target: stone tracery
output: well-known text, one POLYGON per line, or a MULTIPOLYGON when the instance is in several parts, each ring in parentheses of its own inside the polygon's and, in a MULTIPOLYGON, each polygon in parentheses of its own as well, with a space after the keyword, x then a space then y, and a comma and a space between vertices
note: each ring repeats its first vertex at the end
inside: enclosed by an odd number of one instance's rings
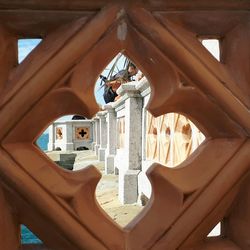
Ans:
MULTIPOLYGON (((5 67, 3 73, 9 76, 8 86, 5 78, 1 83, 0 115, 5 118, 0 121, 0 174, 3 190, 8 199, 3 196, 2 203, 11 224, 5 234, 11 235, 9 240, 0 242, 1 247, 7 250, 18 249, 18 223, 24 222, 40 236, 48 246, 56 250, 83 249, 195 249, 202 249, 207 245, 206 236, 210 229, 229 214, 228 221, 224 229, 227 239, 217 238, 220 249, 225 249, 229 245, 234 249, 247 249, 247 236, 237 236, 234 232, 234 225, 240 230, 238 214, 231 207, 237 195, 241 201, 246 193, 239 192, 243 178, 247 178, 249 166, 249 134, 250 128, 249 105, 249 88, 244 81, 240 81, 239 72, 249 78, 249 73, 242 65, 236 66, 237 76, 233 75, 231 62, 229 67, 216 61, 202 46, 196 38, 194 30, 201 28, 194 19, 182 26, 175 23, 174 19, 181 21, 184 17, 171 13, 170 17, 159 12, 154 12, 137 5, 125 6, 118 4, 111 4, 89 19, 83 18, 47 36, 38 48, 17 68, 13 69, 13 63, 8 64, 1 62, 5 67), (186 167, 175 170, 162 168, 156 163, 150 170, 148 174, 153 187, 153 196, 144 212, 124 229, 114 224, 99 207, 95 199, 95 187, 101 175, 95 169, 90 167, 77 174, 70 174, 58 169, 41 154, 33 144, 36 137, 50 122, 59 116, 70 113, 76 113, 89 117, 95 114, 98 109, 94 99, 93 90, 96 77, 109 60, 121 50, 136 62, 151 82, 154 90, 148 108, 155 116, 170 112, 184 113, 195 121, 209 140, 201 146, 194 157, 183 163, 186 167), (190 82, 190 86, 180 86, 179 81, 180 72, 190 82), (9 205, 17 210, 18 219, 16 222, 8 208, 9 205), (191 26, 191 32, 187 30, 187 25, 191 26), (28 134, 23 132, 30 128, 28 134), (44 113, 44 107, 49 108, 44 113), (241 90, 243 84, 245 92, 241 90), (10 67, 12 71, 10 78, 10 67)), ((236 32, 240 34, 237 38, 242 44, 239 55, 248 48, 245 39, 241 34, 245 31, 245 11, 241 22, 235 30, 225 33, 226 44, 224 48, 224 58, 233 58, 236 62, 240 60, 232 53, 234 42, 232 33, 236 32)), ((11 43, 11 35, 1 32, 5 44, 11 43)), ((224 28, 230 25, 223 20, 219 25, 224 28)), ((216 242, 212 242, 211 249, 218 249, 216 242)), ((152 1, 148 4, 152 7, 157 3, 152 1)), ((209 31, 213 31, 209 25, 204 25, 209 31)))

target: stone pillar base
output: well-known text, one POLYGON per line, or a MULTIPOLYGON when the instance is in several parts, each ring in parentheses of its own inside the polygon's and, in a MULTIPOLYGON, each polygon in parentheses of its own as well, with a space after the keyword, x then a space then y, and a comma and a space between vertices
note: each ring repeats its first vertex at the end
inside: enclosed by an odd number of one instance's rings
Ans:
POLYGON ((114 172, 114 168, 115 164, 114 163, 115 155, 107 155, 109 156, 105 157, 105 174, 113 174, 114 172))
POLYGON ((96 142, 93 142, 91 145, 91 150, 94 151, 95 151, 96 142))
POLYGON ((138 175, 140 172, 140 170, 128 170, 124 172, 119 171, 119 191, 118 197, 121 203, 124 204, 132 204, 137 202, 138 196, 138 175))
POLYGON ((98 156, 98 152, 99 152, 100 145, 96 144, 95 147, 94 152, 95 150, 95 155, 98 156))
POLYGON ((105 161, 105 155, 106 149, 104 148, 99 148, 98 153, 98 160, 101 161, 105 161))

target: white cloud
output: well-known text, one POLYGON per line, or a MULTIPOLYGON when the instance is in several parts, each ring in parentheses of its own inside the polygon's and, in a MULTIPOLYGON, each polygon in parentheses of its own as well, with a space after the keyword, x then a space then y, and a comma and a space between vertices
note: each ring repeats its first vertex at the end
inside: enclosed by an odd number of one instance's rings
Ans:
POLYGON ((202 43, 204 47, 206 47, 207 50, 219 61, 220 61, 220 47, 219 40, 215 39, 205 39, 201 41, 203 42, 202 43))
POLYGON ((72 119, 73 115, 65 115, 67 116, 60 117, 60 118, 55 121, 57 122, 61 122, 68 121, 72 119))

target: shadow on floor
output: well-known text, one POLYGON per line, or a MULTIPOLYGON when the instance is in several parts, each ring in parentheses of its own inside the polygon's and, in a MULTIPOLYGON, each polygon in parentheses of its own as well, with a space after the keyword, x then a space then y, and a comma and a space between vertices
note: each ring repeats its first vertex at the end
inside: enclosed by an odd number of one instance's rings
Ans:
POLYGON ((76 156, 78 155, 74 153, 69 153, 71 154, 60 154, 59 160, 57 161, 53 161, 61 167, 68 170, 73 170, 74 165, 76 156))

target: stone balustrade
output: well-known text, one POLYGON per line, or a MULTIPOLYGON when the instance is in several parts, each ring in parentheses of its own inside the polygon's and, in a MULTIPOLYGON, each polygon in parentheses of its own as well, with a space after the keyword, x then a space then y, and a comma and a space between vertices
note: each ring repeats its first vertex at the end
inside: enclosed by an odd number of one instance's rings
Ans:
POLYGON ((72 151, 84 147, 94 150, 99 161, 105 161, 105 174, 119 174, 119 199, 124 204, 129 204, 137 202, 142 197, 150 198, 151 194, 151 186, 146 176, 146 172, 153 162, 158 162, 168 167, 174 167, 179 164, 189 156, 200 144, 204 140, 204 136, 192 122, 182 115, 173 113, 166 114, 156 118, 149 113, 146 108, 150 98, 151 89, 145 76, 138 82, 132 82, 124 84, 117 90, 120 97, 116 102, 110 103, 103 106, 103 110, 99 112, 90 120, 76 120, 61 122, 54 122, 49 128, 49 138, 48 151, 59 149, 66 151, 72 151))
POLYGON ((103 106, 103 111, 98 112, 93 120, 96 131, 95 136, 96 154, 101 161, 105 161, 105 174, 119 174, 119 200, 124 204, 131 204, 136 202, 142 197, 150 198, 151 194, 151 186, 146 176, 146 172, 153 162, 156 161, 169 167, 174 167, 187 158, 198 146, 204 139, 203 135, 190 120, 179 114, 170 113, 160 117, 155 118, 147 111, 146 107, 149 101, 151 91, 148 80, 145 77, 138 82, 132 82, 124 84, 117 91, 120 97, 116 102, 110 103, 103 106))
POLYGON ((99 127, 97 122, 94 122, 94 120, 70 120, 68 121, 59 121, 52 123, 49 127, 49 136, 48 151, 58 150, 67 151, 72 151, 81 149, 85 148, 86 149, 93 149, 93 144, 95 148, 99 148, 99 138, 100 138, 99 134, 93 134, 93 128, 99 127))

